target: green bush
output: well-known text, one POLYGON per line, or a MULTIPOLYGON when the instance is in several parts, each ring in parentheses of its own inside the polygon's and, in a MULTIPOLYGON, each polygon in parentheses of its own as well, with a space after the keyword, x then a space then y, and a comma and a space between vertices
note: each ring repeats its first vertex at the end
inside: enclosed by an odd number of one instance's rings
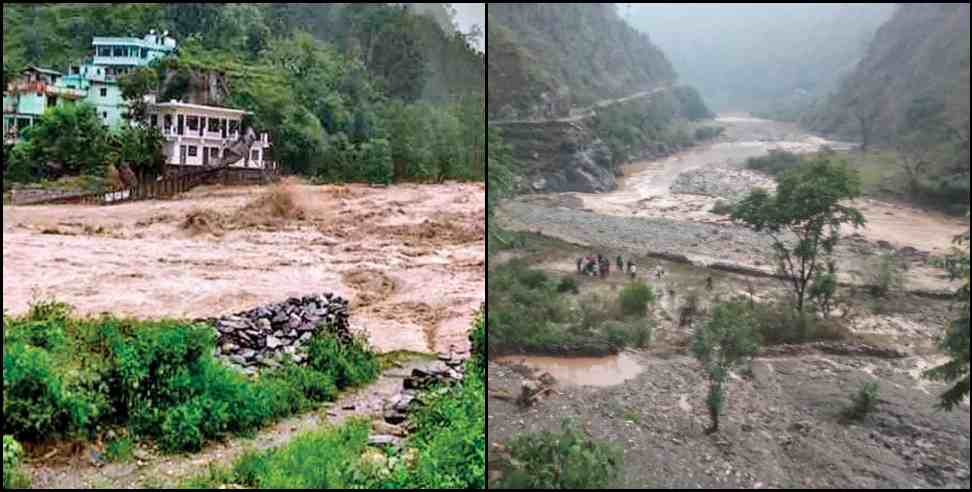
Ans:
POLYGON ((502 479, 489 488, 510 489, 607 489, 620 475, 622 464, 622 454, 611 445, 594 441, 579 431, 570 422, 564 421, 561 433, 544 433, 519 436, 510 443, 511 461, 507 466, 502 479))
POLYGON ((119 437, 107 443, 106 445, 104 454, 107 461, 114 463, 126 463, 132 460, 134 452, 134 443, 130 437, 119 437))
POLYGON ((858 420, 865 417, 876 409, 879 399, 880 387, 878 383, 865 383, 852 397, 852 406, 847 410, 846 415, 848 419, 858 420))
POLYGON ((877 297, 885 297, 893 291, 902 289, 904 285, 904 275, 893 252, 879 255, 878 259, 870 261, 870 266, 871 270, 868 274, 868 282, 871 286, 871 294, 877 297))
POLYGON ((87 429, 99 415, 99 408, 78 391, 67 387, 55 368, 55 363, 46 351, 20 343, 4 344, 3 363, 3 429, 22 440, 35 440, 76 433, 87 429))
POLYGON ((803 162, 800 156, 794 153, 778 150, 771 150, 767 156, 752 158, 747 160, 746 165, 749 169, 766 173, 772 176, 779 177, 787 171, 799 167, 803 162))
POLYGON ((486 327, 484 317, 485 313, 481 312, 477 316, 473 330, 470 336, 472 355, 473 373, 478 369, 484 376, 487 368, 487 338, 486 327))
POLYGON ((794 309, 790 303, 781 301, 761 304, 756 304, 752 306, 755 329, 765 345, 769 346, 785 344, 802 344, 823 341, 838 341, 847 339, 847 333, 838 320, 817 319, 812 313, 801 314, 794 309))
POLYGON ((579 290, 577 282, 574 278, 569 276, 561 278, 561 279, 557 287, 557 293, 568 293, 577 294, 579 290))
POLYGON ((698 141, 702 141, 711 139, 716 138, 720 136, 724 133, 725 129, 724 127, 702 127, 696 129, 695 134, 695 139, 698 141))
POLYGON ((649 305, 654 304, 656 297, 653 289, 643 281, 637 281, 629 284, 623 288, 620 294, 619 301, 623 315, 643 317, 647 315, 647 309, 649 305))
POLYGON ((323 373, 331 375, 337 388, 341 389, 368 383, 374 381, 380 373, 380 364, 376 356, 369 348, 367 339, 360 337, 356 337, 349 342, 343 343, 333 336, 322 336, 318 335, 313 338, 307 346, 308 366, 323 373))
POLYGON ((3 485, 3 490, 12 489, 25 489, 30 488, 30 479, 20 468, 20 463, 23 452, 21 445, 11 436, 3 435, 3 461, 2 465, 3 485))
POLYGON ((311 346, 311 363, 305 368, 289 363, 252 381, 213 358, 215 335, 210 326, 171 321, 143 322, 106 317, 81 320, 69 319, 70 309, 55 303, 36 304, 27 317, 5 319, 3 358, 4 427, 19 438, 37 441, 63 435, 83 433, 102 423, 126 424, 135 436, 155 438, 164 451, 199 451, 206 440, 222 438, 228 434, 249 434, 272 421, 313 408, 316 404, 333 399, 339 389, 374 381, 380 370, 379 362, 362 338, 344 342, 329 333, 318 333, 311 346))
POLYGON ((716 215, 727 216, 731 214, 734 207, 730 203, 723 200, 718 200, 709 212, 716 215))

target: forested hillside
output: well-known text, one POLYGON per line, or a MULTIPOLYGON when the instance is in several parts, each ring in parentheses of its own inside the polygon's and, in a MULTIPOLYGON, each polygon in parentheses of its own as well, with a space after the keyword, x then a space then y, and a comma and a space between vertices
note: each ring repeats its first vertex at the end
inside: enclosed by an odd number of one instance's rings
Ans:
POLYGON ((187 94, 201 75, 216 74, 226 78, 226 105, 255 111, 255 124, 272 132, 274 159, 296 173, 333 180, 383 180, 392 176, 410 179, 483 178, 485 143, 485 59, 467 36, 451 29, 455 13, 444 4, 427 4, 420 9, 396 4, 285 4, 77 4, 38 3, 3 5, 3 57, 5 77, 29 63, 62 71, 89 52, 92 36, 142 36, 151 29, 168 30, 178 41, 180 55, 141 75, 142 91, 162 90, 168 98, 187 94))
POLYGON ((909 4, 901 6, 892 19, 878 31, 864 59, 831 97, 802 121, 810 129, 860 141, 864 147, 892 147, 898 151, 902 166, 908 175, 913 192, 946 205, 969 205, 970 21, 969 4, 909 4))
POLYGON ((648 36, 633 29, 618 16, 614 4, 528 4, 490 3, 488 10, 488 34, 490 45, 487 56, 489 73, 488 106, 491 119, 566 115, 573 106, 584 107, 603 99, 618 98, 673 83, 677 75, 662 52, 650 42, 648 36))

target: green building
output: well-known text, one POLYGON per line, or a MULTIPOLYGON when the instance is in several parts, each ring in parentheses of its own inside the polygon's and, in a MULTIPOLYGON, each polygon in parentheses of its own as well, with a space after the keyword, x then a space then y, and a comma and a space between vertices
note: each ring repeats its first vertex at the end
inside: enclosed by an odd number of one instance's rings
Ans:
POLYGON ((118 78, 136 68, 147 66, 153 61, 173 53, 177 43, 166 33, 158 34, 153 30, 143 38, 95 37, 92 43, 91 55, 79 64, 69 67, 68 74, 32 66, 24 70, 19 79, 5 89, 3 103, 3 134, 5 143, 15 143, 23 129, 28 127, 49 108, 81 100, 94 106, 105 124, 112 128, 119 128, 123 123, 127 107, 118 84, 118 78))

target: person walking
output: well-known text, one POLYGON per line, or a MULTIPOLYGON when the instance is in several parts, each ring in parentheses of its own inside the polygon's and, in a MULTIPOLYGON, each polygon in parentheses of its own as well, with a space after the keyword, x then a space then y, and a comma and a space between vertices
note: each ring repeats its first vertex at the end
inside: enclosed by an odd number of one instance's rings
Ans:
POLYGON ((583 260, 584 261, 583 257, 579 257, 576 261, 577 273, 580 274, 582 273, 583 260))
POLYGON ((624 273, 624 263, 623 259, 621 255, 618 255, 616 259, 616 264, 619 272, 624 273))
POLYGON ((628 272, 632 280, 636 279, 636 274, 637 268, 634 262, 630 260, 629 259, 628 266, 628 272))

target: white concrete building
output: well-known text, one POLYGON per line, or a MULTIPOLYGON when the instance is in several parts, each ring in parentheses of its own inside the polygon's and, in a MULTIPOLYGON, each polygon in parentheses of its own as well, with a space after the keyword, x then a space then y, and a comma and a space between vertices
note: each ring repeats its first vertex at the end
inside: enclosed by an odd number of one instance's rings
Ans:
POLYGON ((171 102, 150 104, 149 121, 151 126, 159 128, 167 141, 163 148, 168 166, 177 168, 202 166, 259 169, 272 169, 276 166, 270 161, 267 152, 271 145, 268 133, 257 134, 251 129, 243 128, 243 117, 249 113, 245 111, 171 101, 171 102))

